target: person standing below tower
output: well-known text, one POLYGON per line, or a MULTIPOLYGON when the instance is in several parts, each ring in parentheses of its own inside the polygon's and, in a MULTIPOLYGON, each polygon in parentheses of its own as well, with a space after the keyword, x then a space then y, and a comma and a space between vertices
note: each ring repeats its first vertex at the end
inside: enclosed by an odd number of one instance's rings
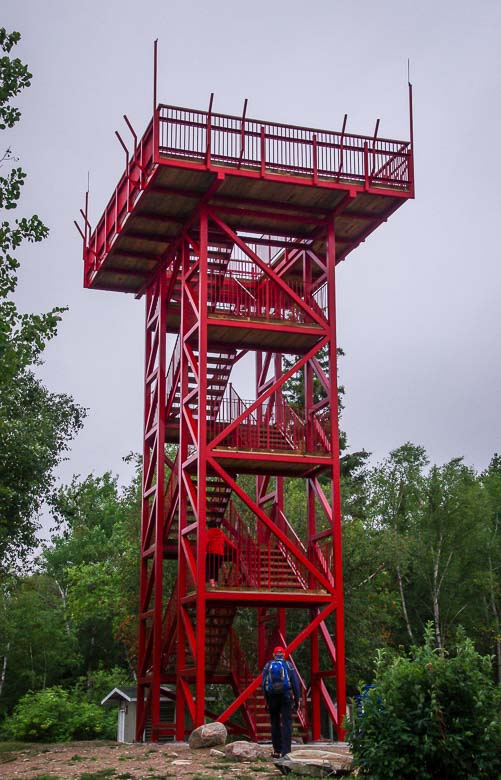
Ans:
POLYGON ((273 747, 273 757, 278 758, 291 752, 292 730, 292 714, 296 712, 299 706, 300 690, 299 678, 293 665, 290 661, 285 659, 285 651, 283 647, 278 646, 273 649, 273 657, 264 667, 262 673, 262 686, 271 722, 271 735, 273 747))

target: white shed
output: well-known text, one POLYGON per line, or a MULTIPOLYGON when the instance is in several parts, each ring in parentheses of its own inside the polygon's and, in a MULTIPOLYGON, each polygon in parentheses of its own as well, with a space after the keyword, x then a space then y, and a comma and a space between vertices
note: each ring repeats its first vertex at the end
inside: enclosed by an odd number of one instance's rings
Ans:
MULTIPOLYGON (((117 742, 131 742, 135 741, 137 699, 137 690, 135 686, 122 686, 114 688, 101 702, 101 705, 108 705, 118 703, 117 742)), ((161 696, 160 701, 161 717, 164 722, 174 722, 175 700, 175 695, 174 691, 166 686, 161 686, 161 696)), ((149 723, 147 724, 143 737, 143 741, 149 741, 150 733, 149 723)), ((174 737, 166 737, 160 741, 170 741, 174 737)))

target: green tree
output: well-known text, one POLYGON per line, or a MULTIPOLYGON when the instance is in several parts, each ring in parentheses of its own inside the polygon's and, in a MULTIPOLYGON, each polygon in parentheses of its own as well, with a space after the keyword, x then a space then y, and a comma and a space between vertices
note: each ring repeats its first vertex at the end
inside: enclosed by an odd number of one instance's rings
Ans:
POLYGON ((384 653, 378 653, 373 688, 363 692, 359 705, 354 704, 352 720, 348 724, 348 737, 359 773, 377 780, 432 780, 472 780, 493 780, 501 775, 501 722, 500 716, 501 690, 491 680, 491 660, 477 653, 471 641, 462 637, 448 655, 435 649, 435 632, 431 623, 425 632, 424 647, 413 647, 409 657, 397 657, 384 653))
MULTIPOLYGON (((19 262, 14 253, 26 242, 40 242, 49 232, 38 216, 22 217, 10 222, 2 214, 17 209, 26 175, 20 167, 16 167, 9 147, 0 159, 0 167, 10 167, 10 172, 0 177, 0 297, 0 577, 34 547, 37 527, 36 516, 42 505, 50 496, 54 481, 54 468, 59 463, 70 440, 82 424, 84 412, 70 397, 49 392, 34 375, 31 369, 36 366, 48 341, 55 336, 63 308, 57 307, 44 314, 21 314, 12 298, 17 286, 19 262)), ((12 105, 12 100, 31 83, 32 76, 25 64, 10 54, 12 49, 20 40, 20 34, 0 28, 0 49, 3 54, 0 58, 0 129, 8 132, 21 117, 19 109, 12 105)))
POLYGON ((128 682, 134 677, 137 635, 140 475, 136 474, 129 487, 119 490, 116 479, 107 473, 101 477, 75 478, 69 486, 60 488, 54 501, 55 525, 52 538, 35 564, 36 573, 22 577, 11 575, 3 581, 0 596, 0 712, 10 712, 18 700, 29 691, 43 690, 57 684, 72 692, 77 700, 98 704, 106 692, 116 684, 128 682))
POLYGON ((498 684, 501 684, 501 619, 500 615, 501 593, 501 568, 499 552, 501 545, 501 456, 495 453, 488 467, 481 476, 481 483, 486 502, 485 507, 486 531, 484 552, 482 559, 485 575, 484 607, 486 617, 484 627, 487 637, 487 646, 494 651, 496 663, 496 676, 498 684))
POLYGON ((345 627, 347 690, 350 695, 354 695, 361 679, 372 679, 372 661, 378 649, 394 647, 396 637, 401 633, 401 608, 398 593, 395 587, 393 571, 388 561, 384 533, 371 527, 361 518, 348 518, 343 521, 343 577, 345 608, 345 627))
POLYGON ((10 577, 10 583, 4 582, 2 590, 1 611, 0 653, 3 657, 3 681, 0 692, 2 710, 9 710, 18 699, 30 690, 44 689, 54 684, 72 680, 79 672, 81 664, 76 638, 67 623, 57 586, 53 579, 44 574, 38 574, 21 578, 10 577))
POLYGON ((426 610, 421 620, 433 619, 437 647, 442 650, 461 623, 473 637, 477 631, 476 624, 482 601, 482 594, 487 583, 484 575, 486 544, 485 526, 486 518, 480 482, 474 470, 466 466, 459 457, 441 467, 433 466, 426 480, 426 498, 419 516, 417 541, 414 547, 415 572, 414 576, 417 600, 426 610))
POLYGON ((414 641, 415 633, 408 605, 408 585, 413 579, 413 564, 417 535, 416 531, 425 496, 425 469, 429 461, 424 448, 407 443, 390 453, 384 461, 371 470, 368 480, 368 517, 371 527, 381 534, 385 552, 386 566, 395 578, 403 618, 408 640, 414 641))
POLYGON ((107 472, 101 477, 74 478, 70 485, 59 490, 54 502, 56 524, 51 543, 44 552, 46 571, 57 581, 68 619, 77 636, 86 674, 90 674, 102 664, 107 668, 128 663, 131 673, 134 668, 138 604, 138 561, 139 557, 140 477, 138 472, 129 487, 121 491, 118 486, 116 477, 107 472))

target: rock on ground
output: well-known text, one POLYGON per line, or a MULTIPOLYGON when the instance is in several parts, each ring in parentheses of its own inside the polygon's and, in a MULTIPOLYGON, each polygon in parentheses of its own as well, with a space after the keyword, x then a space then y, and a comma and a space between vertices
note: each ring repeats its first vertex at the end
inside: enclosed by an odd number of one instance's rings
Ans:
POLYGON ((191 734, 188 741, 189 747, 193 749, 198 748, 203 748, 212 747, 218 745, 224 745, 227 737, 227 730, 223 723, 213 722, 196 728, 191 734))
POLYGON ((319 777, 330 777, 337 774, 339 775, 349 773, 352 765, 352 757, 343 752, 332 749, 304 748, 293 752, 275 762, 278 768, 285 774, 291 773, 298 776, 319 777))
POLYGON ((269 754, 269 750, 258 744, 253 742, 243 741, 236 741, 228 744, 225 748, 225 753, 226 757, 239 761, 255 760, 256 758, 263 757, 269 754))

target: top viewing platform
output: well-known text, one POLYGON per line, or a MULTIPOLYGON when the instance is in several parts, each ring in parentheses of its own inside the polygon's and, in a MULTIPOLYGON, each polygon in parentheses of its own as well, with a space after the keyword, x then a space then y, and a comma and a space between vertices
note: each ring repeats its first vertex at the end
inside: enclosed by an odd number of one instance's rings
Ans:
POLYGON ((245 109, 241 117, 164 105, 159 105, 142 138, 138 139, 127 119, 134 141, 132 152, 126 151, 126 168, 96 227, 92 229, 85 213, 84 256, 84 287, 142 294, 175 248, 178 240, 189 227, 198 208, 203 204, 224 216, 224 220, 238 235, 265 236, 303 245, 323 241, 323 226, 334 217, 336 234, 336 262, 342 260, 401 205, 414 195, 412 142, 378 138, 379 119, 373 135, 365 136, 345 132, 346 118, 341 133, 245 118, 245 109))

